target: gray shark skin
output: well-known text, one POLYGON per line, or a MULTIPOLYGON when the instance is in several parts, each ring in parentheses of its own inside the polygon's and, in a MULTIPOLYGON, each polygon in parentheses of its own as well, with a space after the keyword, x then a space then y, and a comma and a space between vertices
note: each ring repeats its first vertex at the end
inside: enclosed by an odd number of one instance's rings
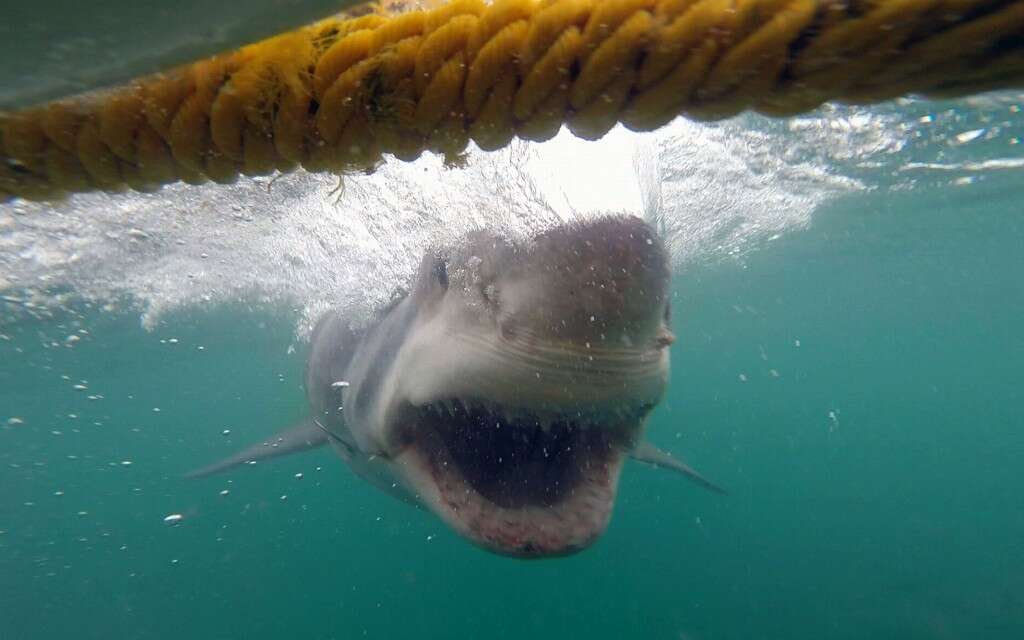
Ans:
POLYGON ((520 243, 486 232, 473 233, 458 244, 426 253, 409 292, 381 311, 369 326, 357 327, 339 311, 326 314, 314 330, 305 378, 310 420, 190 476, 210 475, 243 463, 330 444, 357 475, 391 495, 428 509, 464 538, 497 554, 528 558, 568 555, 590 546, 604 531, 611 515, 623 461, 629 456, 680 473, 708 489, 722 491, 686 465, 642 441, 645 421, 665 392, 669 371, 669 265, 662 243, 647 225, 633 217, 611 217, 559 226, 520 243))

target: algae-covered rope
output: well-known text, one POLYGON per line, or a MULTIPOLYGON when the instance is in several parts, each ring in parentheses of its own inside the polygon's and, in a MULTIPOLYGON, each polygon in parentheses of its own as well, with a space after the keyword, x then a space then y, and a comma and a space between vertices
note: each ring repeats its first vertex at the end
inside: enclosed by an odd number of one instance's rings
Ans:
POLYGON ((408 161, 428 149, 455 158, 471 140, 484 149, 500 148, 516 136, 531 140, 550 139, 564 123, 582 138, 599 138, 618 122, 634 130, 652 130, 680 115, 701 120, 717 119, 750 109, 777 116, 808 111, 827 101, 874 102, 912 93, 951 97, 1024 84, 1024 0, 495 0, 454 0, 434 10, 330 20, 114 90, 0 116, 0 198, 55 198, 65 193, 130 188, 145 191, 173 182, 230 182, 240 175, 262 175, 301 166, 313 171, 351 172, 374 169, 386 153, 408 161))

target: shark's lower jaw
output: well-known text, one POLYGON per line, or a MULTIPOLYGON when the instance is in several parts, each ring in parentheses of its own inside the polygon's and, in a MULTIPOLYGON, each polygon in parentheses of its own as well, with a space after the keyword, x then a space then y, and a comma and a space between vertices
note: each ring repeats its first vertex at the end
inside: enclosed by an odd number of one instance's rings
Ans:
POLYGON ((546 557, 571 554, 587 547, 601 535, 610 519, 623 460, 643 417, 625 417, 629 412, 617 413, 614 421, 571 413, 511 411, 484 402, 440 401, 408 411, 402 453, 395 457, 424 503, 458 532, 489 551, 517 557, 546 557))

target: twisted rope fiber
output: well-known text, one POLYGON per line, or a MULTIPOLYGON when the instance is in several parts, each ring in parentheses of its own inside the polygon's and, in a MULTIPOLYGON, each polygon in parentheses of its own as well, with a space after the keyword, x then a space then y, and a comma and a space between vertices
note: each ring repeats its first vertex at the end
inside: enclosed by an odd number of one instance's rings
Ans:
POLYGON ((515 136, 536 141, 551 138, 564 123, 580 138, 598 139, 619 122, 634 130, 653 130, 680 115, 702 120, 722 118, 749 109, 772 115, 796 115, 833 99, 864 104, 908 94, 955 96, 1024 84, 1024 0, 496 0, 454 0, 434 10, 329 20, 115 90, 0 116, 0 198, 49 199, 66 193, 130 188, 146 192, 172 182, 232 182, 239 175, 263 175, 300 166, 312 171, 348 172, 373 170, 385 153, 410 161, 428 149, 456 160, 471 139, 485 150, 501 148, 515 136))

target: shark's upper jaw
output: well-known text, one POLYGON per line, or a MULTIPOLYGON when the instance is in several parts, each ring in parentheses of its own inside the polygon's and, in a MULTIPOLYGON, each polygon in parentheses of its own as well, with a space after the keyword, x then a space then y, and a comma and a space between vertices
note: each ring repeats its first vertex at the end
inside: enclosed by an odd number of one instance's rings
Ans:
POLYGON ((481 546, 495 552, 518 557, 545 557, 570 554, 588 547, 604 530, 612 512, 621 465, 650 407, 636 406, 607 416, 564 412, 535 413, 525 409, 510 409, 479 400, 447 399, 408 409, 405 416, 404 446, 395 460, 424 503, 455 530, 481 546))

